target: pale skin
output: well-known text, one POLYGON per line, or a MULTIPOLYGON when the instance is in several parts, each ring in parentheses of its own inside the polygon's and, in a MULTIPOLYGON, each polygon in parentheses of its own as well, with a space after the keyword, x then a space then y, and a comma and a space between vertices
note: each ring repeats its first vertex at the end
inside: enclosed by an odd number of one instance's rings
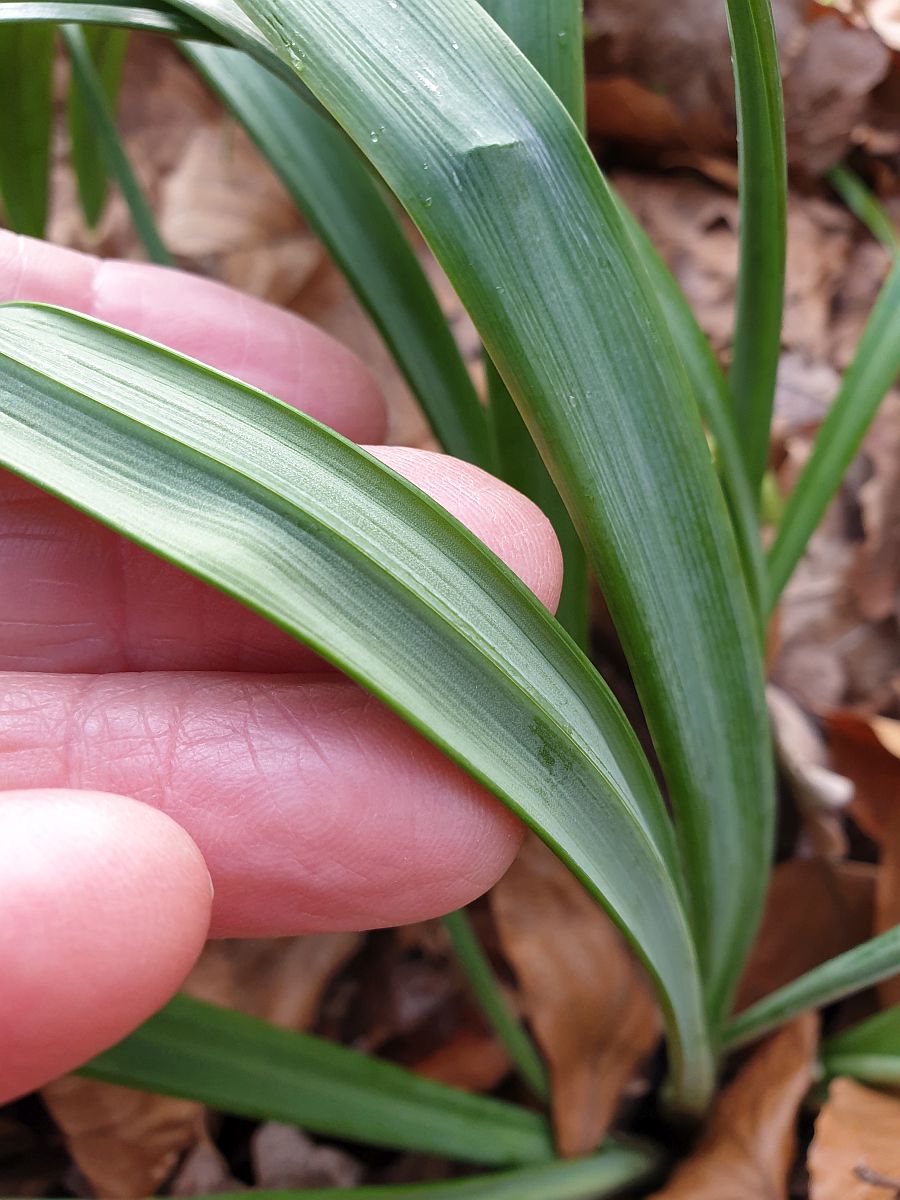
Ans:
MULTIPOLYGON (((473 900, 502 874, 518 850, 521 829, 505 810, 394 715, 297 643, 234 603, 23 482, 0 471, 0 1102, 22 1095, 117 1041, 177 991, 208 936, 262 936, 395 925, 434 916, 473 900)), ((550 608, 558 599, 562 566, 555 538, 542 514, 523 497, 470 465, 428 452, 381 446, 386 426, 385 403, 365 366, 344 348, 301 319, 209 281, 150 266, 99 260, 0 231, 0 300, 38 300, 84 311, 154 339, 257 385, 363 443, 450 510, 491 547, 550 608)))

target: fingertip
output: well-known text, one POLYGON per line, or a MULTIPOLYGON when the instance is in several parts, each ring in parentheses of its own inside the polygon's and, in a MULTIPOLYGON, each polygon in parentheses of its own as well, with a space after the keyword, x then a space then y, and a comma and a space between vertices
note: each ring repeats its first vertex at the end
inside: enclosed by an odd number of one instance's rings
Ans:
POLYGON ((4 900, 0 913, 0 955, 4 968, 0 984, 0 1102, 19 1095, 76 1066, 116 1042, 165 1003, 181 983, 202 949, 211 916, 212 890, 204 859, 187 833, 166 815, 132 799, 100 793, 48 789, 0 793, 0 875, 4 880, 4 900))
POLYGON ((367 450, 418 487, 454 515, 489 547, 552 612, 556 610, 562 585, 563 561, 559 544, 550 521, 536 504, 510 486, 478 467, 462 460, 433 452, 405 447, 366 446, 367 450))

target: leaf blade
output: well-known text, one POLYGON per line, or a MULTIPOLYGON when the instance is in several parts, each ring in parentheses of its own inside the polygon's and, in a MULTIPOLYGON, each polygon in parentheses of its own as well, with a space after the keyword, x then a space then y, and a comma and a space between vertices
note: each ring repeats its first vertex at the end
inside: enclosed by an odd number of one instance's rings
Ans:
POLYGON ((867 321, 850 365, 845 373, 838 393, 814 441, 812 452, 787 500, 767 560, 768 575, 767 604, 771 612, 850 465, 881 402, 900 372, 900 260, 897 256, 867 321))
POLYGON ((93 62, 89 44, 83 31, 78 25, 63 25, 60 30, 86 112, 90 115, 93 137, 108 171, 115 179, 125 199, 135 227, 151 261, 161 265, 172 265, 172 260, 157 230, 152 210, 134 173, 118 134, 101 77, 93 62))
POLYGON ((238 51, 218 47, 188 44, 182 49, 249 132, 346 277, 383 336, 427 416, 445 451, 489 469, 491 458, 484 411, 431 287, 403 232, 367 168, 341 132, 269 72, 238 51))
POLYGON ((96 1057, 79 1073, 111 1083, 191 1099, 238 1115, 294 1123, 321 1134, 485 1163, 504 1164, 542 1160, 552 1156, 552 1143, 545 1120, 536 1114, 507 1103, 465 1093, 413 1075, 404 1069, 314 1037, 284 1030, 249 1016, 180 995, 114 1048, 96 1057))
POLYGON ((773 830, 773 773, 754 620, 723 501, 682 365, 608 189, 574 124, 537 74, 472 0, 386 5, 371 0, 240 0, 277 53, 293 66, 369 157, 424 233, 468 309, 552 471, 610 604, 676 804, 691 893, 691 909, 715 1025, 723 1017, 761 909, 773 830), (373 144, 370 130, 383 124, 387 132, 373 144))
POLYGON ((52 116, 52 69, 55 41, 55 27, 16 23, 0 25, 0 78, 7 82, 0 111, 0 192, 10 224, 19 233, 39 237, 44 233, 48 213, 50 180, 50 151, 52 116))
POLYGON ((771 0, 725 0, 734 72, 738 122, 740 222, 736 318, 730 384, 734 399, 737 431, 742 444, 751 488, 758 495, 767 462, 783 313, 787 226, 787 162, 781 77, 771 0))
POLYGON ((543 607, 498 560, 437 505, 364 452, 295 410, 170 351, 83 317, 39 306, 9 305, 0 310, 2 369, 0 462, 228 593, 310 645, 385 701, 532 825, 613 915, 657 979, 673 1036, 672 1053, 687 1102, 701 1105, 712 1080, 693 949, 673 874, 678 869, 668 817, 636 738, 610 692, 543 607))
MULTIPOLYGON (((107 194, 108 178, 106 160, 81 89, 75 79, 68 98, 68 116, 72 163, 74 167, 83 212, 89 227, 94 228, 100 218, 107 194)), ((82 33, 101 85, 109 111, 114 114, 121 81, 128 41, 127 30, 104 27, 87 27, 82 33)))
POLYGON ((885 932, 822 964, 771 994, 734 1017, 726 1028, 725 1043, 727 1048, 736 1048, 774 1028, 806 1010, 827 1005, 900 973, 900 925, 885 932))

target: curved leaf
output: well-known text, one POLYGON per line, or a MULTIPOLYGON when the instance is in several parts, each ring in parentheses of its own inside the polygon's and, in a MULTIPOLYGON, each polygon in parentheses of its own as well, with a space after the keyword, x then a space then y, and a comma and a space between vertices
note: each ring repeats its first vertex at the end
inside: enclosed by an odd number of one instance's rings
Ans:
POLYGON ((786 502, 768 558, 768 609, 772 610, 848 469, 881 402, 900 374, 900 257, 897 257, 867 321, 850 365, 845 373, 837 396, 816 436, 811 454, 786 502))
POLYGON ((735 1048, 753 1040, 805 1011, 825 1006, 900 973, 900 924, 887 931, 822 964, 762 999, 733 1018, 724 1031, 726 1048, 735 1048))
POLYGON ((900 1005, 888 1009, 825 1040, 822 1046, 822 1059, 825 1070, 829 1076, 843 1075, 877 1085, 900 1086, 900 1005))
POLYGON ((179 995, 124 1040, 94 1059, 79 1073, 115 1084, 195 1100, 225 1112, 300 1125, 315 1133, 483 1163, 505 1164, 544 1160, 553 1155, 552 1141, 546 1120, 524 1108, 450 1088, 344 1046, 276 1027, 254 1017, 179 995))
POLYGON ((683 913, 670 823, 645 758, 617 703, 594 670, 543 607, 506 568, 445 511, 362 451, 295 410, 172 352, 80 316, 37 306, 11 305, 0 308, 0 462, 233 596, 310 645, 389 704, 521 815, 558 853, 622 926, 657 981, 672 1034, 670 1050, 683 1103, 702 1106, 711 1088, 711 1064, 691 937, 683 913))
POLYGON ((422 230, 465 304, 547 462, 592 561, 625 648, 676 806, 695 930, 714 1024, 724 1015, 761 911, 773 836, 773 771, 756 630, 733 536, 689 384, 655 297, 613 200, 578 130, 547 86, 474 0, 241 0, 268 40, 363 149, 422 230))

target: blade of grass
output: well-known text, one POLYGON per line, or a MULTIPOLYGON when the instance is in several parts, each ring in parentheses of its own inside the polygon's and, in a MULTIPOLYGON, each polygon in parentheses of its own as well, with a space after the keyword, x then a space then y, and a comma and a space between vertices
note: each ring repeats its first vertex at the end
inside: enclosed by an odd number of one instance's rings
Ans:
MULTIPOLYGON (((87 223, 91 228, 95 227, 101 215, 108 189, 108 172, 104 150, 95 130, 91 109, 86 103, 77 79, 73 79, 68 98, 68 117, 72 163, 75 171, 82 208, 87 223)), ((128 31, 120 29, 100 27, 85 27, 82 34, 110 113, 114 117, 128 42, 128 31)))
POLYGON ((441 445, 449 453, 490 469, 492 463, 485 415, 452 334, 420 264, 396 218, 361 156, 336 126, 298 98, 292 90, 247 56, 235 50, 197 44, 181 47, 255 141, 345 276, 381 333, 426 414, 441 445))
POLYGON ((825 1071, 830 1076, 848 1076, 867 1083, 895 1087, 900 1085, 900 1006, 894 1006, 824 1041, 821 1055, 825 1071))
POLYGON ((900 235, 890 215, 887 211, 853 170, 843 163, 831 168, 826 177, 851 211, 887 249, 894 253, 900 250, 900 235))
POLYGON ((0 25, 0 77, 3 81, 3 101, 0 105, 0 189, 7 218, 13 229, 20 233, 40 237, 44 234, 48 211, 50 179, 50 151, 52 120, 52 69, 55 41, 55 27, 16 23, 0 25))
POLYGON ((172 260, 157 230, 151 208, 135 175, 121 142, 102 81, 99 76, 83 31, 76 25, 61 25, 60 30, 72 67, 73 74, 86 108, 91 117, 94 133, 110 174, 114 177, 126 201, 136 230, 151 261, 163 265, 172 265, 172 260))
MULTIPOLYGON (((563 587, 555 616, 583 650, 589 645, 589 585, 586 556, 567 509, 507 388, 489 357, 485 355, 488 407, 500 473, 505 480, 532 499, 551 520, 560 543, 564 565, 563 587)), ((581 0, 482 0, 482 5, 549 83, 581 130, 584 126, 585 92, 581 0)))
POLYGON ((740 224, 736 317, 730 383, 734 400, 738 438, 744 454, 749 482, 755 496, 759 492, 768 457, 771 420, 780 347, 786 248, 787 176, 784 116, 780 71, 771 0, 725 0, 735 80, 738 129, 740 224))
MULTIPOLYGON (((600 1200, 650 1180, 659 1168, 659 1155, 643 1146, 611 1144, 592 1157, 438 1183, 375 1186, 340 1190, 253 1191, 253 1200, 397 1200, 515 1200, 600 1200)), ((216 1200, 246 1200, 247 1192, 217 1197, 216 1200)))
POLYGON ((728 517, 690 387, 658 305, 610 194, 580 133, 547 85, 473 0, 240 0, 266 37, 363 149, 419 226, 458 292, 548 464, 589 555, 622 639, 676 807, 695 929, 714 1027, 724 1015, 759 917, 771 855, 773 820, 772 762, 754 618, 728 517))
POLYGON ((505 1164, 544 1160, 552 1156, 552 1141, 545 1119, 523 1108, 450 1088, 340 1045, 282 1029, 255 1018, 180 995, 126 1039, 94 1059, 79 1073, 114 1084, 191 1099, 232 1114, 299 1125, 314 1133, 482 1163, 505 1164))
POLYGON ((465 909, 444 916, 444 924, 448 932, 460 966, 486 1018, 496 1033, 521 1077, 539 1099, 549 1100, 550 1086, 545 1067, 537 1050, 504 996, 493 970, 472 928, 471 922, 465 909))
POLYGON ((900 374, 900 258, 896 258, 868 319, 851 363, 844 375, 839 391, 816 437, 811 454, 787 500, 768 558, 767 608, 772 611, 858 450, 881 402, 900 374))
POLYGON ((556 851, 621 926, 656 981, 668 1024, 677 1095, 686 1107, 701 1108, 710 1092, 712 1065, 693 945, 683 912, 671 824, 638 741, 610 691, 539 601, 473 536, 423 494, 358 448, 296 411, 234 380, 100 322, 41 306, 9 305, 0 310, 0 464, 52 492, 239 600, 308 644, 387 703, 514 810, 556 851))
POLYGON ((732 1019, 725 1030, 725 1044, 728 1049, 736 1048, 756 1038, 807 1010, 820 1008, 900 973, 900 925, 855 947, 851 950, 832 959, 764 998, 732 1019))

